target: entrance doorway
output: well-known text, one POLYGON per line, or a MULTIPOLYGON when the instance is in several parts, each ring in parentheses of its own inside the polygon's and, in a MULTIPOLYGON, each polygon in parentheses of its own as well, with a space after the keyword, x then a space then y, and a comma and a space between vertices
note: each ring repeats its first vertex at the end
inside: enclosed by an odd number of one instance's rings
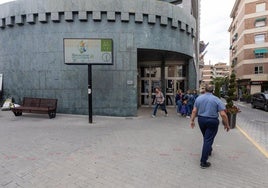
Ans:
POLYGON ((185 89, 185 84, 186 76, 185 65, 169 65, 165 66, 165 72, 164 70, 165 78, 164 77, 165 82, 163 86, 161 80, 161 67, 156 65, 154 66, 143 66, 139 67, 138 91, 138 98, 139 106, 145 107, 149 107, 153 106, 154 98, 155 95, 154 90, 155 87, 166 88, 163 92, 165 94, 166 98, 166 105, 170 106, 175 105, 175 98, 176 92, 180 89, 184 91, 185 89))

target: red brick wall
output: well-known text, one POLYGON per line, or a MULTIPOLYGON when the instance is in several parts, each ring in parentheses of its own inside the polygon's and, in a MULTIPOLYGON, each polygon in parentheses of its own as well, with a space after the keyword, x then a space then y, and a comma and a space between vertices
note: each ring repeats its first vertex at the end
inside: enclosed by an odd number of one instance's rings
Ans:
POLYGON ((265 74, 267 74, 268 72, 268 63, 261 63, 257 64, 244 64, 244 65, 237 68, 236 69, 236 74, 237 78, 239 78, 243 76, 244 75, 250 75, 255 74, 255 67, 258 66, 263 66, 264 75, 265 74))
POLYGON ((266 0, 260 0, 258 1, 246 4, 245 7, 245 14, 251 14, 256 12, 256 4, 262 3, 266 3, 266 10, 268 10, 268 1, 266 0))

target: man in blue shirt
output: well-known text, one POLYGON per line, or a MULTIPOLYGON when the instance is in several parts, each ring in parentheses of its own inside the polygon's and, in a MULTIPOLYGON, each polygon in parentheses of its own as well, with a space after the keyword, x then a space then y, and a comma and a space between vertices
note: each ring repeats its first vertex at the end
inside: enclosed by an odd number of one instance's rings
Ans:
POLYGON ((202 168, 206 168, 212 165, 208 162, 207 162, 209 154, 210 155, 211 155, 213 142, 218 130, 219 120, 218 118, 220 113, 222 120, 223 120, 224 128, 228 132, 230 128, 229 126, 228 119, 227 115, 225 111, 225 106, 221 100, 217 97, 212 94, 214 87, 211 85, 206 85, 205 92, 205 94, 198 96, 194 104, 194 108, 192 112, 191 119, 191 127, 194 128, 195 124, 194 120, 197 115, 198 117, 198 123, 203 136, 203 145, 201 158, 200 163, 200 167, 202 168))

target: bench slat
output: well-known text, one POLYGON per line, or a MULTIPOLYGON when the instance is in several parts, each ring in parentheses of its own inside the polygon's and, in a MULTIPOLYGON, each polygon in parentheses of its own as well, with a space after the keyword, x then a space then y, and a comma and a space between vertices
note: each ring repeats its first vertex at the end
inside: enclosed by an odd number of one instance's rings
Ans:
POLYGON ((20 106, 22 107, 17 107, 14 109, 25 111, 25 110, 40 111, 47 111, 50 109, 47 107, 28 107, 20 106))
POLYGON ((23 105, 21 106, 27 107, 25 106, 30 107, 39 107, 40 105, 40 99, 38 98, 31 98, 25 97, 23 100, 23 105))

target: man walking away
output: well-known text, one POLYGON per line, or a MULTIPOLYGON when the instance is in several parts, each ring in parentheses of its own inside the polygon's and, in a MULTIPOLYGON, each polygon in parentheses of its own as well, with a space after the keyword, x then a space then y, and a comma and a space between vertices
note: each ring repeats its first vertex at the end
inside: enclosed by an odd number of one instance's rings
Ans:
POLYGON ((217 97, 212 94, 214 87, 211 85, 206 85, 205 92, 205 94, 199 96, 196 100, 194 104, 194 108, 192 112, 191 119, 191 127, 193 128, 195 127, 195 123, 194 121, 196 116, 198 116, 198 122, 201 132, 203 136, 203 144, 202 153, 200 161, 200 167, 202 168, 206 168, 210 166, 212 164, 209 162, 207 162, 209 154, 211 156, 213 142, 218 130, 219 123, 219 119, 218 118, 220 113, 224 125, 224 129, 228 132, 230 128, 229 126, 228 119, 227 115, 225 111, 225 106, 221 100, 217 97))

